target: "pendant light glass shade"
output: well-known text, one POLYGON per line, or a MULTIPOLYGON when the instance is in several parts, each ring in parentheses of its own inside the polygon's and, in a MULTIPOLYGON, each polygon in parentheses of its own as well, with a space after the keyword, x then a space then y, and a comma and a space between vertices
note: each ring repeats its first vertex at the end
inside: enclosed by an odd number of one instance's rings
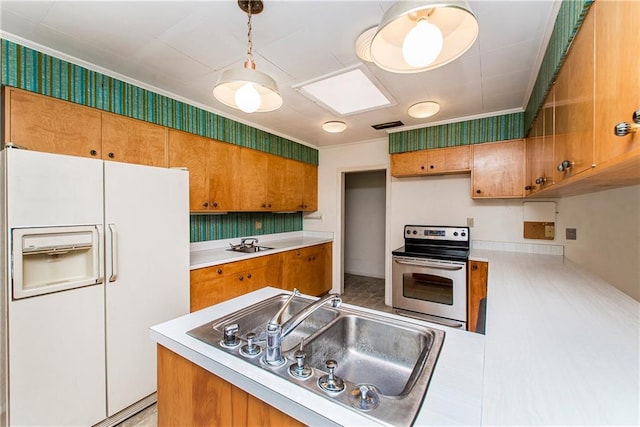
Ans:
POLYGON ((252 15, 261 13, 264 8, 263 2, 259 0, 238 0, 238 5, 248 16, 248 35, 247 58, 242 69, 231 69, 223 72, 213 90, 213 95, 217 100, 230 107, 235 108, 247 113, 272 111, 281 107, 283 101, 278 91, 277 84, 270 76, 255 69, 253 58, 252 28, 251 21, 252 15))
POLYGON ((217 100, 230 107, 238 109, 248 113, 255 112, 264 112, 273 111, 281 107, 283 103, 282 97, 280 95, 276 83, 271 77, 266 74, 251 68, 244 68, 240 69, 231 69, 223 72, 213 90, 213 94, 217 100), (255 96, 256 92, 259 97, 259 102, 256 108, 255 96))
POLYGON ((376 65, 388 71, 398 73, 416 73, 436 68, 455 60, 468 50, 476 40, 479 29, 477 20, 465 0, 423 1, 401 1, 395 3, 383 16, 377 31, 371 42, 371 57, 376 65), (438 31, 430 26, 437 26, 438 31))

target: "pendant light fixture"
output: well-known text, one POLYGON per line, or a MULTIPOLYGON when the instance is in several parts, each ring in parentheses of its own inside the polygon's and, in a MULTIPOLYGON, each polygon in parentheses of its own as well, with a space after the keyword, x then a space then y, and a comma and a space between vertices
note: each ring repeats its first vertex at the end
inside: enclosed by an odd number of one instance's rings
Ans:
POLYGON ((370 53, 372 61, 381 68, 394 73, 416 73, 440 67, 458 58, 472 46, 479 32, 478 21, 465 0, 448 0, 408 1, 400 0, 388 9, 383 16, 371 40, 370 53))
POLYGON ((243 69, 231 69, 223 72, 213 90, 213 94, 217 100, 230 107, 242 110, 247 113, 272 111, 280 108, 283 102, 278 90, 276 82, 268 75, 255 69, 252 51, 252 30, 251 21, 252 15, 259 14, 264 8, 262 0, 239 0, 238 5, 248 16, 248 37, 247 56, 243 69))

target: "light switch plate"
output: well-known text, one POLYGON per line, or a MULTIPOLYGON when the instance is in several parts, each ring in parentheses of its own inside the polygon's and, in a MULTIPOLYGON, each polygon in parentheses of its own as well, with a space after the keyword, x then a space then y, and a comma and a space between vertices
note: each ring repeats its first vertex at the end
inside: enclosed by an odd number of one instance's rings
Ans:
POLYGON ((576 240, 577 238, 577 232, 576 228, 566 228, 566 240, 576 240))

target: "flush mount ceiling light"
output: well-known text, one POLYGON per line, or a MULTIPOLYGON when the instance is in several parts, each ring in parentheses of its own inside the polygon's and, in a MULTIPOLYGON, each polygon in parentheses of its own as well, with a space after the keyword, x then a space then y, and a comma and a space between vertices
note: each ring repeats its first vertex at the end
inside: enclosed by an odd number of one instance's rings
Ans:
POLYGON ((418 118, 425 118, 430 117, 434 115, 439 112, 440 106, 437 102, 429 101, 425 101, 414 104, 408 108, 408 113, 411 117, 418 118))
POLYGON ((381 68, 394 73, 416 73, 436 68, 455 60, 468 50, 476 40, 479 29, 477 20, 465 0, 431 0, 427 1, 399 1, 386 11, 371 41, 370 52, 373 62, 381 68))
POLYGON ((347 127, 346 123, 339 121, 330 121, 323 123, 322 128, 325 131, 329 133, 339 133, 344 131, 347 127))
POLYGON ((242 69, 231 69, 223 72, 213 90, 213 94, 217 100, 230 107, 242 110, 247 113, 272 111, 280 108, 283 102, 278 90, 276 83, 270 76, 255 69, 255 64, 252 53, 251 22, 252 15, 261 13, 264 6, 261 0, 239 0, 238 5, 248 16, 248 37, 247 58, 242 69))

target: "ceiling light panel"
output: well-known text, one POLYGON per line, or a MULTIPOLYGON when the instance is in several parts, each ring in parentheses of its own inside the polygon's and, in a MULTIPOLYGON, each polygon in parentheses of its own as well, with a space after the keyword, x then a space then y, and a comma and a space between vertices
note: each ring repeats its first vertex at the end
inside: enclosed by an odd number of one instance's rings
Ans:
POLYGON ((362 70, 358 68, 326 78, 302 85, 297 88, 301 93, 341 116, 353 114, 389 106, 394 104, 391 98, 383 93, 380 87, 375 84, 362 70))

